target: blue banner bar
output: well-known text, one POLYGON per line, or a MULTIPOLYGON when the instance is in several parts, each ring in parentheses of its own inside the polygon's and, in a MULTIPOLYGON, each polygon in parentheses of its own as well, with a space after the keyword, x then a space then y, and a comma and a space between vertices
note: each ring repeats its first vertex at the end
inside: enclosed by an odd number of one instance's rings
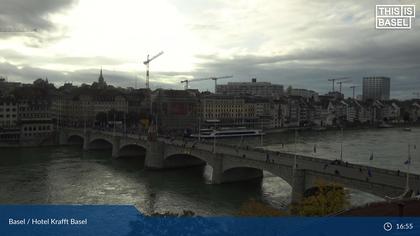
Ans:
POLYGON ((260 235, 309 236, 313 235, 320 236, 346 236, 354 235, 361 236, 366 235, 370 236, 383 235, 420 235, 420 218, 410 217, 280 217, 276 218, 232 217, 146 217, 139 213, 135 207, 123 205, 114 206, 110 205, 47 205, 43 206, 35 205, 5 205, 0 207, 0 235, 93 235, 97 236, 101 235, 260 235))

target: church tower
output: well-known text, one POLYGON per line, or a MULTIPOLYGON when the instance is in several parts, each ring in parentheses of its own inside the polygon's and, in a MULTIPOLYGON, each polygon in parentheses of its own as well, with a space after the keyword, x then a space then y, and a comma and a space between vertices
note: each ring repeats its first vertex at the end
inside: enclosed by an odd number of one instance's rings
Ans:
POLYGON ((105 82, 103 77, 102 68, 101 68, 99 77, 98 82, 99 87, 102 88, 106 87, 107 86, 106 82, 105 82))

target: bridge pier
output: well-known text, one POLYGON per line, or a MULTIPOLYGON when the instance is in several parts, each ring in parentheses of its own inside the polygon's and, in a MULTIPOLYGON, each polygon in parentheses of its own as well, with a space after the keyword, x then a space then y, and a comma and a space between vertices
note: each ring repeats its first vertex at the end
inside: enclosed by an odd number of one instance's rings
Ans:
POLYGON ((61 129, 60 131, 59 129, 58 137, 58 141, 59 145, 67 145, 68 143, 67 139, 67 135, 65 131, 61 129))
POLYGON ((303 198, 305 191, 306 186, 305 172, 304 170, 300 170, 296 169, 292 178, 293 178, 292 183, 292 196, 291 203, 294 204, 299 203, 303 198))
POLYGON ((165 144, 161 142, 157 141, 149 141, 148 147, 146 151, 145 163, 145 167, 151 169, 160 169, 164 168, 164 152, 165 144))
POLYGON ((211 184, 221 184, 223 181, 222 176, 223 178, 223 159, 219 156, 218 155, 214 157, 213 161, 210 166, 212 167, 212 172, 210 180, 211 184))
POLYGON ((121 138, 117 136, 116 135, 113 139, 112 148, 112 157, 114 158, 118 158, 119 156, 120 144, 120 140, 121 138))
POLYGON ((83 150, 89 150, 90 134, 90 132, 89 131, 85 131, 83 137, 84 135, 83 144, 83 150))

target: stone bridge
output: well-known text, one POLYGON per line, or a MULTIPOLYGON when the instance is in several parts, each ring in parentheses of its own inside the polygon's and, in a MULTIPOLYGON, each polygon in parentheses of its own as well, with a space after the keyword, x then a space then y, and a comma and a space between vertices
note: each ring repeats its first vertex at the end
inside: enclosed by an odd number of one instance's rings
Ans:
MULTIPOLYGON (((95 130, 63 129, 60 134, 60 144, 64 145, 73 139, 79 139, 83 144, 83 149, 87 150, 99 148, 107 148, 112 149, 112 156, 115 157, 145 154, 145 168, 157 169, 176 168, 198 165, 208 165, 211 170, 210 182, 216 184, 246 180, 263 177, 263 171, 270 172, 286 181, 292 188, 292 202, 298 202, 307 190, 316 186, 319 181, 323 181, 327 183, 336 183, 346 187, 360 190, 381 197, 389 196, 394 197, 401 195, 405 189, 407 173, 397 171, 354 164, 338 163, 334 164, 329 160, 287 153, 270 151, 253 148, 238 147, 219 144, 215 146, 212 142, 187 141, 176 139, 159 138, 153 141, 149 141, 146 136, 134 135, 124 135, 120 133, 115 133, 95 130), (296 168, 293 167, 296 159, 296 168)), ((410 174, 410 188, 416 193, 420 192, 420 175, 410 174)))

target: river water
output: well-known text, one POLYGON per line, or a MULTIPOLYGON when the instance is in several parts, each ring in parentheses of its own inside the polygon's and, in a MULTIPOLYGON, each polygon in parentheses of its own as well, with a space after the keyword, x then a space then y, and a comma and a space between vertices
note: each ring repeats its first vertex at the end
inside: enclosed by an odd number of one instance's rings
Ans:
MULTIPOLYGON (((144 157, 112 159, 110 150, 93 151, 83 152, 80 147, 72 146, 70 147, 55 147, 8 149, 0 149, 0 204, 133 204, 143 212, 182 212, 182 210, 191 210, 200 215, 231 215, 236 213, 243 203, 251 199, 261 200, 275 207, 282 208, 290 202, 291 187, 280 178, 265 172, 263 180, 217 185, 208 184, 204 177, 205 167, 158 171, 144 170, 144 157)), ((408 155, 408 144, 411 144, 412 165, 410 171, 420 173, 420 153, 416 147, 420 147, 420 129, 416 128, 409 132, 396 128, 379 130, 360 130, 344 131, 342 136, 341 131, 311 132, 299 132, 296 146, 293 132, 266 135, 263 140, 265 148, 292 152, 296 149, 302 154, 331 159, 339 159, 342 142, 343 144, 343 161, 365 164, 385 168, 406 170, 404 163, 408 155), (374 159, 369 160, 372 152, 374 159), (316 153, 313 152, 316 144, 316 153)), ((351 204, 356 205, 379 199, 369 194, 350 189, 351 204)), ((260 139, 244 139, 243 141, 247 145, 260 145, 260 139)), ((225 140, 223 142, 240 143, 240 140, 225 140)))

